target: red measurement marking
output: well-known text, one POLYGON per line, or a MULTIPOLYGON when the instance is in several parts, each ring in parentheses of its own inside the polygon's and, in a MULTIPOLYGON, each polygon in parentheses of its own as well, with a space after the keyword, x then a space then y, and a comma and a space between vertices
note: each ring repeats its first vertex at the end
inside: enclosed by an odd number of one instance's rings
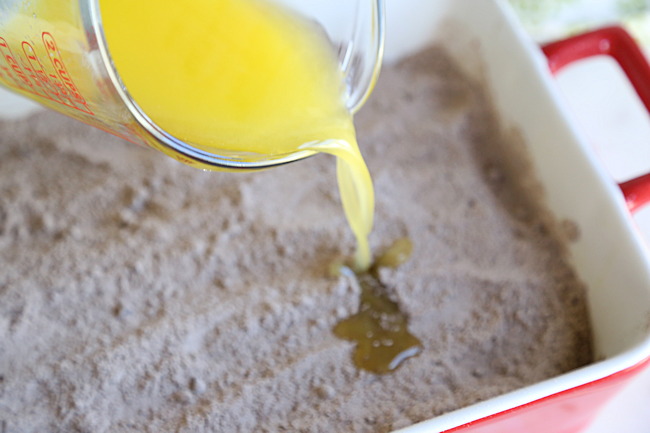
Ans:
POLYGON ((48 74, 39 59, 33 46, 27 42, 22 42, 23 50, 29 64, 29 68, 25 65, 25 69, 32 72, 32 77, 43 90, 46 98, 72 108, 79 109, 64 85, 63 85, 56 74, 48 74))
POLYGON ((42 38, 46 51, 57 74, 71 95, 74 101, 84 108, 77 108, 92 115, 94 114, 90 109, 85 99, 81 94, 68 72, 64 62, 63 61, 54 38, 49 32, 42 32, 42 38))
POLYGON ((33 86, 30 80, 21 67, 17 60, 14 56, 6 40, 0 37, 0 53, 7 65, 1 68, 10 76, 11 76, 16 85, 19 89, 27 91, 31 93, 37 93, 33 91, 33 86))
POLYGON ((48 33, 42 33, 43 43, 54 68, 54 72, 48 71, 41 62, 33 45, 26 41, 21 42, 23 56, 18 57, 14 56, 9 44, 4 38, 0 37, 0 76, 8 85, 20 90, 91 115, 95 115, 70 76, 53 37, 48 33))
POLYGON ((175 158, 179 161, 191 166, 194 165, 195 165, 196 162, 194 161, 179 155, 174 155, 175 158))
POLYGON ((52 99, 48 91, 48 87, 50 86, 48 78, 37 56, 33 47, 27 42, 23 42, 22 45, 24 54, 27 59, 27 65, 23 64, 25 70, 35 85, 33 88, 38 94, 49 99, 52 99))

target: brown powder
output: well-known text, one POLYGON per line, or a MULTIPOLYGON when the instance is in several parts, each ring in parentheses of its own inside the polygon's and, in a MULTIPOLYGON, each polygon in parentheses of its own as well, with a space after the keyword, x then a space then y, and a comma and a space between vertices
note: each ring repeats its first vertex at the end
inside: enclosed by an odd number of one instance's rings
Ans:
POLYGON ((351 362, 351 343, 335 338, 331 329, 337 321, 355 311, 359 295, 345 280, 328 277, 327 268, 337 257, 352 252, 355 242, 345 223, 336 188, 333 159, 323 155, 277 169, 251 174, 209 173, 187 168, 160 154, 130 145, 54 113, 41 113, 26 120, 0 123, 0 426, 7 432, 386 432, 551 377, 589 363, 591 354, 584 288, 564 259, 564 250, 539 203, 541 193, 519 153, 520 141, 501 130, 480 87, 464 78, 440 48, 434 48, 384 71, 377 90, 357 119, 360 141, 375 181, 377 197, 376 228, 370 240, 376 251, 405 236, 414 242, 413 258, 397 270, 383 270, 381 277, 410 318, 410 330, 423 341, 424 351, 390 375, 378 376, 357 370, 351 362))

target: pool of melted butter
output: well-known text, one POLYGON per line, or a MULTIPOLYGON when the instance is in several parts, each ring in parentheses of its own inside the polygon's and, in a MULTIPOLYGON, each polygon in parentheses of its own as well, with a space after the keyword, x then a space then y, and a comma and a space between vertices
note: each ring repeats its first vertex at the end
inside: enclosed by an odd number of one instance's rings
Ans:
POLYGON ((353 361, 358 368, 377 374, 386 374, 395 370, 408 359, 422 352, 422 342, 408 330, 408 316, 400 310, 399 304, 390 298, 387 288, 379 280, 379 269, 383 267, 395 268, 407 261, 412 252, 413 246, 411 240, 403 238, 396 241, 378 257, 368 271, 356 274, 348 268, 342 268, 341 272, 349 278, 353 284, 358 284, 360 289, 360 300, 358 312, 338 322, 333 329, 334 334, 340 338, 355 342, 356 346, 353 356, 353 361))

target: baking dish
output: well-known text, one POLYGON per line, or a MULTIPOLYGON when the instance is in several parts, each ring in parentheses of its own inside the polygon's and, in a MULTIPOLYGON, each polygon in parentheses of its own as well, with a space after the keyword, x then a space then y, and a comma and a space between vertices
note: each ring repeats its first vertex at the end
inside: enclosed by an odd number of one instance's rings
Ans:
POLYGON ((423 2, 404 0, 399 8, 389 2, 386 59, 393 61, 432 42, 442 43, 468 76, 484 82, 505 128, 517 130, 523 136, 531 156, 536 174, 544 186, 546 203, 558 219, 577 222, 581 235, 578 241, 570 245, 570 252, 577 271, 588 286, 588 300, 593 331, 596 361, 586 367, 438 417, 401 430, 402 433, 470 432, 475 433, 540 432, 573 433, 581 431, 590 424, 604 403, 617 393, 624 384, 650 364, 650 281, 648 256, 629 214, 650 199, 649 177, 645 176, 617 185, 574 124, 556 88, 552 73, 572 62, 588 56, 609 55, 619 62, 642 99, 650 110, 650 68, 631 38, 621 28, 608 28, 540 48, 530 40, 504 1, 442 0, 423 2))
MULTIPOLYGON (((629 210, 638 207, 647 199, 648 185, 647 177, 623 183, 622 188, 613 181, 580 132, 573 124, 558 95, 551 71, 579 57, 609 52, 630 43, 617 29, 609 30, 544 48, 551 59, 551 65, 541 49, 529 40, 505 3, 497 0, 398 0, 389 0, 386 61, 394 61, 432 42, 442 43, 470 77, 484 82, 506 128, 515 129, 523 136, 531 154, 537 175, 544 185, 547 203, 558 219, 567 219, 577 223, 581 234, 579 240, 570 246, 576 268, 589 287, 589 301, 597 361, 583 368, 441 416, 400 430, 404 433, 466 432, 471 433, 547 432, 578 433, 589 424, 602 405, 628 381, 650 364, 650 262, 630 217, 629 210)), ((635 55, 623 55, 626 70, 633 77, 643 73, 644 62, 635 55)), ((0 98, 9 112, 29 107, 19 100, 9 101, 3 94, 0 98)), ((633 79, 643 99, 643 75, 633 79)))

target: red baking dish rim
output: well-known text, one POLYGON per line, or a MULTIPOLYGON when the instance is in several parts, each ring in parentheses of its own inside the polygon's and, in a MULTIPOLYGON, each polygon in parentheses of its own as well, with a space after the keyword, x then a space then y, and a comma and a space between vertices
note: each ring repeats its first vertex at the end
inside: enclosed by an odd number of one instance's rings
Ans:
MULTIPOLYGON (((519 417, 523 415, 521 412, 537 409, 545 403, 555 403, 559 400, 565 397, 569 400, 572 398, 580 399, 587 394, 594 394, 600 391, 604 394, 600 400, 599 403, 590 408, 590 415, 588 418, 589 423, 604 404, 611 398, 612 394, 610 388, 614 386, 621 387, 633 377, 637 375, 650 366, 650 356, 635 365, 596 380, 571 388, 564 390, 525 404, 508 409, 444 431, 443 433, 452 433, 459 432, 470 429, 477 432, 483 432, 483 430, 475 430, 475 428, 490 427, 501 421, 505 418, 519 417)), ((581 425, 575 432, 564 431, 561 433, 577 433, 588 425, 581 425)), ((539 431, 548 431, 548 424, 543 429, 539 431)), ((488 432, 495 432, 498 430, 491 430, 488 432)))
MULTIPOLYGON (((528 413, 531 420, 539 418, 539 411, 545 410, 543 415, 548 416, 547 420, 556 422, 568 417, 564 408, 567 404, 584 400, 587 395, 592 397, 582 410, 582 419, 576 422, 571 430, 562 429, 562 433, 578 433, 589 425, 602 406, 614 396, 616 391, 637 375, 650 366, 650 355, 634 365, 595 380, 551 394, 533 401, 496 413, 444 431, 444 433, 452 433, 471 430, 476 433, 514 432, 526 427, 526 433, 549 431, 548 423, 523 426, 528 413), (516 417, 518 430, 503 424, 516 417)), ((643 53, 632 37, 621 26, 610 26, 543 46, 542 50, 547 57, 551 73, 555 74, 563 68, 576 61, 594 56, 607 55, 616 60, 630 81, 642 102, 650 114, 650 67, 643 53)), ((632 213, 650 201, 650 173, 619 184, 625 198, 628 208, 632 213)))
MULTIPOLYGON (((554 74, 570 64, 586 58, 604 55, 613 58, 620 66, 634 88, 641 101, 650 114, 650 66, 643 52, 629 33, 620 26, 609 26, 545 45, 542 49, 548 60, 550 70, 554 74)), ((627 205, 630 211, 634 211, 650 201, 650 173, 622 183, 619 185, 626 199, 627 205)))

